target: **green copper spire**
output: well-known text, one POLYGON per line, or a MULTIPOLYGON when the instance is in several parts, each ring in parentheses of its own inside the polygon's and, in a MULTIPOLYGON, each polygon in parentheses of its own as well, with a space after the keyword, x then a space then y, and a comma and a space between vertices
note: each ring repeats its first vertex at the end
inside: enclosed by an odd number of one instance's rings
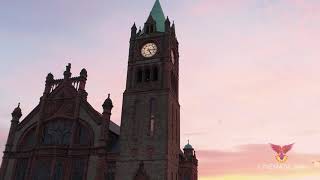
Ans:
POLYGON ((150 14, 155 21, 156 23, 157 31, 162 32, 166 31, 165 30, 165 17, 160 3, 159 0, 156 0, 156 1, 150 13, 150 14))

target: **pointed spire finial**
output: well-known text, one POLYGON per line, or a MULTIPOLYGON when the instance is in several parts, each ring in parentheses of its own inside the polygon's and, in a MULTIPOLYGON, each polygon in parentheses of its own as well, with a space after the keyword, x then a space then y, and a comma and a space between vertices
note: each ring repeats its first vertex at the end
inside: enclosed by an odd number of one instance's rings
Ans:
POLYGON ((134 25, 133 23, 132 29, 136 29, 136 25, 134 21, 134 25))
POLYGON ((156 30, 159 32, 165 32, 165 16, 164 14, 159 0, 156 0, 150 13, 150 14, 155 22, 156 22, 156 30))

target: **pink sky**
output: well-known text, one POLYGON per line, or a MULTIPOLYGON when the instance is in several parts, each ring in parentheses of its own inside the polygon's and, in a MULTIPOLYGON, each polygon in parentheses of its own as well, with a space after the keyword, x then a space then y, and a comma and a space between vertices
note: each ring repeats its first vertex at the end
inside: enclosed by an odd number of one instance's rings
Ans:
MULTIPOLYGON (((176 24, 180 48, 180 93, 181 115, 181 147, 189 139, 198 152, 200 176, 202 180, 232 180, 237 179, 254 180, 314 180, 320 177, 311 161, 320 159, 320 146, 318 142, 320 138, 320 50, 320 1, 312 0, 186 0, 168 1, 162 0, 162 5, 165 12, 176 24), (288 163, 304 166, 294 174, 285 170, 266 170, 257 169, 257 164, 274 163, 274 155, 267 143, 286 144, 296 142, 288 163)), ((87 68, 89 101, 97 110, 101 110, 101 105, 109 92, 115 105, 112 118, 119 125, 120 119, 122 96, 125 85, 128 45, 131 25, 135 22, 139 25, 143 25, 154 0, 141 0, 133 6, 130 0, 111 2, 99 0, 90 1, 86 0, 65 2, 60 0, 48 4, 31 1, 22 3, 10 2, 0 2, 0 28, 0 40, 0 58, 2 62, 0 69, 0 99, 0 139, 2 148, 8 131, 11 110, 21 101, 24 118, 38 102, 43 90, 46 74, 51 71, 56 77, 60 78, 66 64, 71 61, 73 74, 77 75, 83 67, 87 68)))

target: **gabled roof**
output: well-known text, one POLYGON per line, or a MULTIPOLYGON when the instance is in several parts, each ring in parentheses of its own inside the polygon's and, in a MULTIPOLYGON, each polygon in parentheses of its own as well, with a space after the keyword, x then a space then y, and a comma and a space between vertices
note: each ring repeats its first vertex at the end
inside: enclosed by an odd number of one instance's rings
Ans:
MULTIPOLYGON (((101 120, 102 114, 97 111, 93 108, 89 102, 85 101, 84 100, 83 105, 84 105, 88 108, 86 108, 89 112, 89 113, 93 115, 95 120, 101 120)), ((117 135, 120 135, 120 126, 115 123, 114 122, 110 120, 109 129, 111 131, 117 135)))
POLYGON ((156 22, 156 27, 158 32, 165 32, 165 16, 163 11, 159 0, 156 0, 156 1, 150 13, 150 14, 155 22, 156 22))

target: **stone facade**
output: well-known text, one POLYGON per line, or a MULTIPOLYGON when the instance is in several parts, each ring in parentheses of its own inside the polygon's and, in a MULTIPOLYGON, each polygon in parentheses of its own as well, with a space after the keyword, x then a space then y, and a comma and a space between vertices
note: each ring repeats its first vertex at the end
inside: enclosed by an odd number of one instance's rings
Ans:
POLYGON ((4 153, 0 171, 0 180, 135 180, 197 180, 197 170, 198 162, 193 147, 188 143, 181 152, 180 148, 180 115, 179 92, 179 50, 175 30, 175 25, 170 22, 169 18, 165 19, 159 1, 157 0, 142 30, 137 30, 136 25, 131 28, 131 33, 127 77, 126 87, 123 97, 122 114, 120 127, 111 121, 111 112, 113 105, 109 94, 102 106, 103 110, 100 114, 87 101, 87 93, 85 89, 87 78, 87 72, 84 68, 77 77, 71 77, 71 63, 66 66, 63 79, 56 79, 50 72, 46 79, 45 89, 38 105, 21 121, 22 112, 19 105, 12 113, 11 125, 4 153))

